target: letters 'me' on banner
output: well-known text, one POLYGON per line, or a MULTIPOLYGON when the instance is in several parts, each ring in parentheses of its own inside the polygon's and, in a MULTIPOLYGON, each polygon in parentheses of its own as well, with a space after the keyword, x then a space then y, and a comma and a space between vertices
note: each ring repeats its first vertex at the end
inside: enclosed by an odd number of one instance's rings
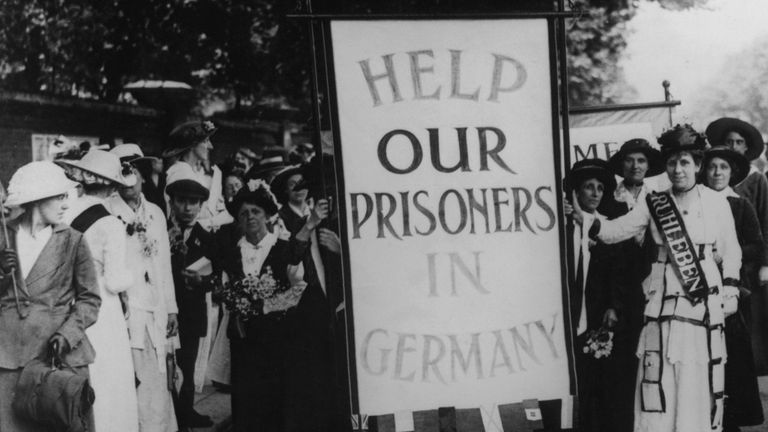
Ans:
POLYGON ((548 25, 543 20, 337 21, 331 23, 347 221, 354 322, 355 355, 360 413, 373 415, 433 409, 438 407, 483 408, 484 416, 494 414, 499 425, 496 405, 531 399, 560 399, 570 394, 562 300, 553 138, 548 25))

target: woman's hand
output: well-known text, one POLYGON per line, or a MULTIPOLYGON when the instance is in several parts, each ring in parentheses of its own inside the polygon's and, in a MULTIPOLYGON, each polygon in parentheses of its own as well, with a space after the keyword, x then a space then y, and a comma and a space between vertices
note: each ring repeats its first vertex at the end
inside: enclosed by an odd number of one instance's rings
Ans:
POLYGON ((332 252, 336 254, 340 254, 341 249, 341 245, 340 240, 337 234, 330 230, 326 228, 320 228, 318 231, 318 241, 320 245, 332 252))
POLYGON ((181 272, 182 277, 185 279, 185 284, 188 290, 201 285, 203 280, 203 276, 196 271, 189 270, 184 268, 181 272))
POLYGON ((615 309, 611 308, 606 310, 603 316, 603 320, 602 322, 604 327, 608 329, 613 329, 618 322, 618 318, 615 309))
POLYGON ((167 332, 166 337, 170 338, 176 336, 178 333, 178 323, 177 314, 173 313, 168 314, 167 328, 167 332))
POLYGON ((738 301, 740 292, 738 287, 730 285, 724 285, 722 294, 723 302, 723 310, 726 318, 727 317, 735 313, 738 309, 738 301))
POLYGON ((328 217, 329 213, 329 202, 325 199, 319 199, 314 205, 307 222, 311 225, 310 228, 313 229, 324 219, 328 217))
POLYGON ((761 284, 763 284, 768 283, 768 266, 762 266, 759 271, 759 280, 761 284))
POLYGON ((18 259, 16 251, 12 249, 6 249, 0 252, 0 268, 5 274, 9 274, 15 270, 18 266, 18 259))
POLYGON ((572 200, 570 203, 564 196, 563 201, 564 215, 572 217, 574 221, 580 225, 583 223, 583 212, 578 202, 575 192, 573 192, 572 196, 572 200))
POLYGON ((55 357, 60 360, 69 352, 71 348, 67 340, 63 335, 56 333, 48 340, 49 352, 55 357))

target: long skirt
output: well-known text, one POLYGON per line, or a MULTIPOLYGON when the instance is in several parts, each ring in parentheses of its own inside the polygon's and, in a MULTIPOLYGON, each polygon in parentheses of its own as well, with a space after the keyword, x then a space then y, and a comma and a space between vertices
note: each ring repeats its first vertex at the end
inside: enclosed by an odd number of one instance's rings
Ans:
MULTIPOLYGON (((637 375, 635 401, 635 432, 716 432, 721 430, 721 425, 712 428, 709 359, 707 353, 707 337, 705 327, 678 321, 665 321, 660 324, 663 344, 661 375, 661 386, 663 390, 665 402, 665 412, 647 412, 642 410, 642 382, 644 371, 642 360, 637 375), (683 344, 688 347, 682 358, 670 361, 669 352, 671 345, 683 344), (675 324, 677 336, 670 338, 670 324, 675 324)), ((642 355, 644 335, 647 329, 647 324, 641 335, 638 355, 642 355)), ((722 376, 712 378, 723 380, 722 376)))
MULTIPOLYGON (((58 432, 35 423, 18 417, 14 412, 12 408, 12 404, 14 397, 16 384, 23 369, 4 369, 0 368, 0 431, 5 432, 58 432)), ((77 374, 88 375, 88 366, 74 368, 77 374)), ((93 424, 93 417, 91 416, 90 423, 93 424)))
POLYGON ((167 371, 161 369, 160 362, 166 359, 158 359, 157 351, 151 344, 151 339, 147 331, 144 338, 144 349, 132 348, 132 355, 137 377, 140 383, 137 389, 139 428, 140 432, 174 432, 178 430, 177 422, 172 401, 172 395, 168 388, 167 371))

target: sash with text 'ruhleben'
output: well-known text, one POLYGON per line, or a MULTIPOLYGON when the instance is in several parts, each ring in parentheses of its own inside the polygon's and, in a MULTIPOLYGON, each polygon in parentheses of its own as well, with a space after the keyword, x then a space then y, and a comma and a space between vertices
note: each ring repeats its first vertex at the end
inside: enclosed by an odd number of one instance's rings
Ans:
POLYGON ((663 238, 669 253, 671 263, 679 279, 686 297, 695 302, 705 299, 709 292, 708 285, 693 243, 689 237, 682 218, 670 194, 663 192, 649 193, 646 198, 650 214, 663 238))

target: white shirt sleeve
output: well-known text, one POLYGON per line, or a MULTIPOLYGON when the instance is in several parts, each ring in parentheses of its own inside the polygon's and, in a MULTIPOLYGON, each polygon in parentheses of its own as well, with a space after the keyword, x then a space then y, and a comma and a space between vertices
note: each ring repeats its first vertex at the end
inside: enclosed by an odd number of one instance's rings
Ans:
POLYGON ((634 208, 628 213, 618 218, 611 220, 607 220, 601 219, 600 231, 597 236, 600 240, 608 244, 614 244, 639 235, 644 234, 651 220, 646 200, 640 200, 634 208))

